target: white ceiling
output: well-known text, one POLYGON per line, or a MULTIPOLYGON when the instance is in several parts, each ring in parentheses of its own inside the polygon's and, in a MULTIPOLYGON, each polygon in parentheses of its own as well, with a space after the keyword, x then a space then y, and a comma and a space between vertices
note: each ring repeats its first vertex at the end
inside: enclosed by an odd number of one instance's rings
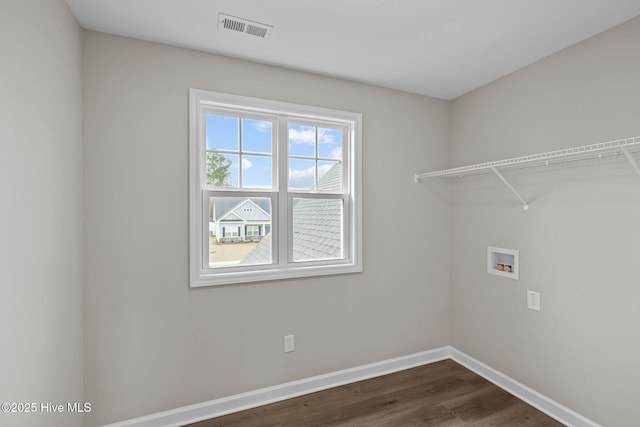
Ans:
POLYGON ((640 14, 640 0, 286 0, 66 0, 83 28, 209 52, 392 88, 445 99, 452 99, 560 50, 632 18, 640 14), (264 39, 238 33, 218 31, 217 19, 220 12, 272 25, 271 35, 264 39))

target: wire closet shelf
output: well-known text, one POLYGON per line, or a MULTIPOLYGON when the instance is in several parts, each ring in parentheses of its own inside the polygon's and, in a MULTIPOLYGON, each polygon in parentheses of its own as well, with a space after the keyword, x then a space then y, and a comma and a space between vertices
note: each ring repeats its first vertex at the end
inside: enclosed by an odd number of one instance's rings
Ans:
POLYGON ((524 168, 538 165, 545 166, 555 163, 583 160, 608 156, 623 154, 627 159, 637 174, 640 175, 640 168, 632 154, 640 150, 640 136, 621 139, 564 149, 483 163, 447 169, 423 173, 416 173, 413 178, 416 183, 423 179, 434 178, 461 177, 476 174, 491 172, 495 174, 524 205, 524 209, 528 210, 528 204, 509 183, 499 170, 524 168))
POLYGON ((507 159, 459 167, 423 173, 419 173, 415 174, 416 181, 427 178, 441 177, 464 176, 485 171, 491 172, 493 168, 499 169, 503 168, 524 167, 530 166, 536 164, 549 165, 553 159, 574 160, 582 160, 597 157, 602 157, 607 154, 616 154, 620 151, 623 155, 625 150, 630 152, 640 150, 640 136, 576 147, 507 159))

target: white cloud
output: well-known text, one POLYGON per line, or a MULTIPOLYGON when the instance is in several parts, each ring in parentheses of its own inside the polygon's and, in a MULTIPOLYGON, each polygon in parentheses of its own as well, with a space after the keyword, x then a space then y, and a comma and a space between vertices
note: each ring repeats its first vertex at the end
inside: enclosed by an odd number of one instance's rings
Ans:
POLYGON ((315 132, 314 128, 310 128, 306 127, 301 130, 291 127, 289 129, 289 140, 291 143, 298 144, 315 145, 315 132))
POLYGON ((289 185, 291 188, 304 189, 314 188, 315 174, 315 167, 311 167, 307 169, 289 169, 289 185))
POLYGON ((315 170, 314 166, 306 169, 290 169, 289 171, 289 175, 291 179, 306 179, 310 177, 315 179, 315 170))
POLYGON ((255 121, 255 129, 260 132, 263 133, 271 133, 272 129, 272 125, 271 122, 259 121, 255 121))
MULTIPOLYGON (((289 184, 291 188, 302 189, 309 189, 314 188, 315 176, 315 167, 311 167, 306 169, 289 169, 289 184)), ((323 163, 318 166, 318 179, 321 179, 331 168, 334 165, 330 163, 323 163)))
POLYGON ((242 169, 245 170, 251 168, 253 165, 253 163, 249 160, 244 157, 242 159, 242 169))
POLYGON ((330 145, 335 143, 335 131, 333 130, 319 128, 318 131, 318 142, 321 144, 326 144, 330 145))

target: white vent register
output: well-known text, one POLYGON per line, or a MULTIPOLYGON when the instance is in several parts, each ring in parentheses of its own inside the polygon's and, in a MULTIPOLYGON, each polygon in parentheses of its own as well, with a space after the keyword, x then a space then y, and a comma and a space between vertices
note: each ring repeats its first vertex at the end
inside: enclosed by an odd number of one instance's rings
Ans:
POLYGON ((218 20, 218 30, 220 31, 240 33, 262 38, 270 37, 271 32, 274 27, 270 25, 223 13, 219 13, 218 20))

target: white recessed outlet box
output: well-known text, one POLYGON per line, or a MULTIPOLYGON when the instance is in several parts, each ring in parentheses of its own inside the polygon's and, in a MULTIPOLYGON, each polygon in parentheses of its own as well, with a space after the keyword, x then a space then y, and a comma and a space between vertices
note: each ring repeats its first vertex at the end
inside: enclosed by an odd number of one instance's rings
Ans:
POLYGON ((494 247, 487 247, 487 271, 488 273, 516 280, 519 280, 519 250, 494 247))
POLYGON ((531 291, 527 291, 527 308, 531 310, 538 311, 540 311, 540 294, 539 292, 531 291))
POLYGON ((292 352, 295 350, 295 346, 294 335, 288 335, 284 337, 284 352, 292 352))

